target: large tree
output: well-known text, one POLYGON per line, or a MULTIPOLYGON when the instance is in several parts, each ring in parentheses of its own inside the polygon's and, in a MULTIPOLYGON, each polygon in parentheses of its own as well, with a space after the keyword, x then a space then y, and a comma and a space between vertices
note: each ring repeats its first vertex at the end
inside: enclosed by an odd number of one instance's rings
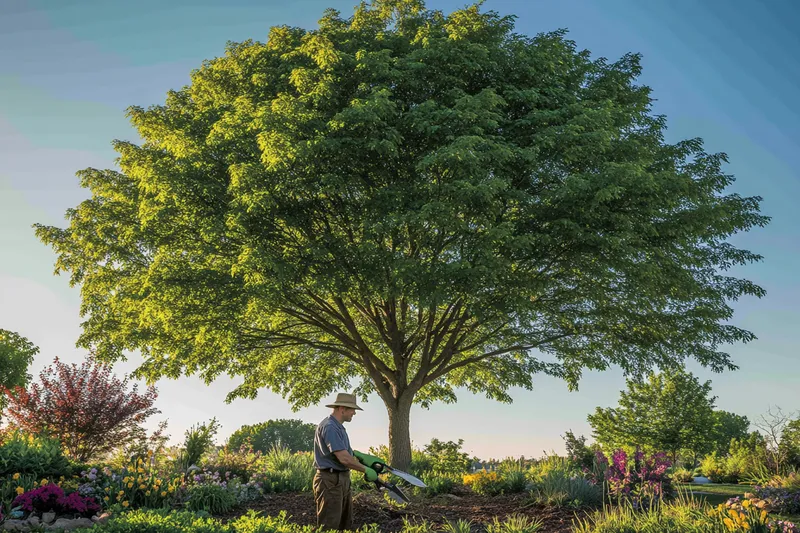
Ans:
POLYGON ((651 452, 669 452, 674 462, 681 451, 694 459, 712 450, 715 445, 716 420, 713 409, 715 397, 710 396, 711 381, 702 383, 689 372, 679 369, 660 373, 652 372, 644 379, 628 379, 626 390, 621 391, 618 406, 614 408, 597 408, 594 414, 587 416, 595 439, 603 448, 638 447, 651 452))
POLYGON ((85 169, 78 174, 92 197, 68 212, 68 228, 37 226, 37 235, 57 251, 57 272, 67 272, 82 291, 83 332, 78 342, 107 361, 121 360, 127 350, 139 350, 144 358, 137 374, 151 380, 197 373, 209 382, 225 372, 243 379, 229 397, 254 397, 264 386, 283 395, 296 409, 313 404, 337 390, 352 386, 362 399, 375 392, 388 409, 391 462, 407 466, 411 454, 409 420, 412 403, 455 402, 458 387, 506 402, 512 387, 531 388, 534 373, 550 373, 576 387, 583 369, 606 369, 612 364, 631 374, 653 365, 672 367, 691 357, 716 371, 736 368, 719 346, 754 339, 753 334, 729 324, 731 299, 764 293, 760 287, 723 271, 761 258, 727 242, 728 236, 768 222, 759 212, 759 199, 726 191, 734 179, 723 171, 726 155, 706 153, 699 139, 665 143, 665 118, 652 114, 650 88, 635 83, 641 71, 639 55, 626 55, 616 62, 591 58, 560 31, 530 37, 513 33, 513 19, 471 6, 448 15, 425 8, 419 0, 376 0, 359 6, 350 19, 328 9, 315 30, 274 26, 266 42, 230 43, 224 56, 209 60, 191 74, 191 85, 169 92, 164 105, 128 110, 144 143, 115 141, 120 170, 85 169))
POLYGON ((313 451, 316 425, 295 419, 268 420, 268 421, 253 425, 244 425, 235 431, 228 440, 227 446, 232 449, 238 449, 248 444, 254 451, 265 453, 276 447, 285 448, 293 453, 303 451, 313 451))
MULTIPOLYGON (((32 377, 27 371, 34 358, 39 352, 39 348, 24 337, 15 332, 0 329, 0 390, 6 388, 25 387, 32 377)), ((6 396, 0 393, 0 415, 6 402, 6 396)))
POLYGON ((714 412, 714 429, 712 433, 714 444, 714 448, 719 456, 725 456, 728 452, 733 439, 740 441, 748 438, 750 423, 748 417, 725 411, 719 410, 714 412))

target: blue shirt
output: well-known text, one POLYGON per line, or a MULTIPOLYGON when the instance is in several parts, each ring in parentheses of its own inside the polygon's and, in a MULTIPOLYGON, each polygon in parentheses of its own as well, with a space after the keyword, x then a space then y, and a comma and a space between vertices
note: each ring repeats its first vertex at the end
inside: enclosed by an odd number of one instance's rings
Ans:
POLYGON ((331 415, 321 421, 316 430, 314 442, 314 459, 315 467, 322 469, 332 468, 336 470, 349 470, 336 457, 334 452, 341 450, 346 450, 352 455, 353 451, 350 445, 349 438, 343 425, 331 415))

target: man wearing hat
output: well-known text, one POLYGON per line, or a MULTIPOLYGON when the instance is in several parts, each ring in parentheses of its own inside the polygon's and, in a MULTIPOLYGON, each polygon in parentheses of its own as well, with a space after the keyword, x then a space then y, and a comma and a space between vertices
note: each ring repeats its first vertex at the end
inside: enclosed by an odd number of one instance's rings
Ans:
POLYGON ((362 410, 356 403, 355 394, 339 393, 335 402, 326 406, 333 409, 332 413, 320 422, 316 430, 314 445, 314 460, 316 471, 313 482, 313 489, 316 505, 317 525, 333 530, 352 530, 352 496, 350 484, 350 469, 365 473, 366 481, 374 481, 378 477, 375 470, 362 464, 354 457, 347 433, 343 424, 351 421, 357 410, 362 410))

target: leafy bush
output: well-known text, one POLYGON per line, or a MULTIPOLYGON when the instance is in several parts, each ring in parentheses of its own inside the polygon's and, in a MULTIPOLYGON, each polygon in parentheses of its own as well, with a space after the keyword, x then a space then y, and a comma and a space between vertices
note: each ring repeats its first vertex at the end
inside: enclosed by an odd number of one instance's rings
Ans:
POLYGON ((194 425, 185 432, 185 437, 184 446, 178 458, 178 464, 182 471, 186 472, 192 466, 199 466, 202 456, 214 445, 214 438, 219 428, 216 418, 212 418, 212 420, 207 424, 194 425))
POLYGON ((532 499, 541 505, 556 506, 571 505, 569 506, 597 505, 603 500, 603 489, 601 485, 591 483, 581 476, 566 470, 548 470, 544 476, 538 478, 531 493, 532 499))
POLYGON ((238 504, 235 494, 220 485, 214 484, 197 484, 189 487, 188 492, 188 499, 186 502, 187 509, 194 511, 205 511, 212 514, 220 514, 228 512, 238 504))
POLYGON ((704 476, 715 482, 722 482, 725 476, 725 463, 724 458, 719 457, 716 452, 712 452, 701 460, 700 469, 703 472, 704 476))
POLYGON ((434 496, 442 494, 447 494, 451 493, 456 483, 457 478, 455 476, 431 472, 426 472, 421 475, 421 478, 428 487, 418 490, 427 496, 434 496))
POLYGON ((206 469, 218 472, 221 476, 228 477, 236 477, 240 479, 244 482, 250 481, 251 475, 256 472, 258 464, 262 456, 261 452, 258 452, 246 447, 235 449, 226 446, 217 451, 215 455, 209 457, 206 465, 206 469))
POLYGON ((285 448, 274 448, 260 458, 256 466, 256 472, 251 476, 251 480, 259 482, 265 493, 310 491, 314 474, 313 455, 306 452, 293 453, 285 448))
POLYGON ((681 483, 689 483, 693 482, 694 477, 693 472, 685 468, 675 468, 670 475, 673 481, 681 483))
POLYGON ((479 471, 473 474, 468 474, 463 477, 464 484, 472 489, 477 494, 488 496, 493 496, 501 494, 507 491, 507 487, 502 477, 496 472, 479 471))
POLYGON ((73 533, 96 533, 100 531, 104 533, 173 533, 179 531, 183 533, 234 533, 236 530, 229 526, 221 524, 217 521, 209 518, 199 517, 193 513, 184 511, 172 512, 165 510, 137 510, 114 516, 107 524, 89 529, 85 528, 75 529, 73 533))
POLYGON ((35 436, 16 431, 11 433, 0 447, 0 476, 19 474, 29 475, 37 479, 44 478, 54 478, 71 475, 72 469, 69 461, 64 455, 58 439, 41 436, 35 436))

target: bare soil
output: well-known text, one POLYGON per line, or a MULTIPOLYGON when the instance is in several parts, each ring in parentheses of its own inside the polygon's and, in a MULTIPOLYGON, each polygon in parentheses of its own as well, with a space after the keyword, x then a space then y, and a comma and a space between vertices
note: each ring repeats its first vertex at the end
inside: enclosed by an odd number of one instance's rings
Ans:
MULTIPOLYGON (((382 531, 397 532, 403 530, 404 518, 412 523, 424 520, 437 525, 464 519, 473 523, 472 531, 477 532, 485 531, 485 524, 490 523, 496 518, 502 520, 514 514, 537 518, 543 521, 542 533, 570 532, 573 521, 576 517, 584 517, 588 511, 535 505, 524 495, 513 495, 489 497, 468 493, 456 495, 443 495, 431 498, 414 498, 411 503, 403 507, 392 504, 384 500, 381 494, 376 491, 356 494, 353 499, 354 511, 354 529, 376 522, 382 531)), ((316 519, 314 500, 312 493, 286 493, 268 495, 244 508, 220 517, 224 520, 232 520, 247 513, 251 509, 259 512, 263 515, 276 515, 282 511, 286 512, 290 521, 299 525, 315 525, 316 519)))

